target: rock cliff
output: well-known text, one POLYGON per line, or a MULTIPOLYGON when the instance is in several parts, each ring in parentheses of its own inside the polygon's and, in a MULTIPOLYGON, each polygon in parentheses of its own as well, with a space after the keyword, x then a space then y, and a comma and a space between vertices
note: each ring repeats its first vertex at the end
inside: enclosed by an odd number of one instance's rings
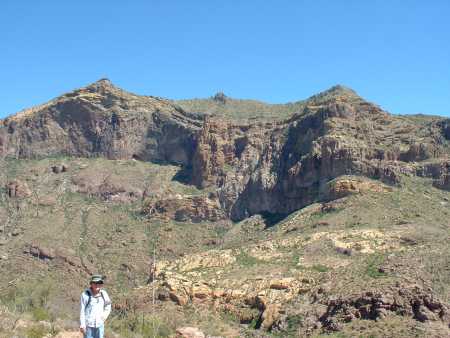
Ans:
POLYGON ((86 157, 104 156, 110 159, 125 159, 134 158, 142 160, 163 161, 185 164, 192 155, 194 144, 193 133, 203 125, 200 117, 186 113, 166 100, 160 98, 139 96, 124 91, 116 87, 108 80, 103 79, 90 85, 59 97, 43 105, 28 109, 0 122, 0 156, 8 156, 18 158, 38 158, 62 155, 86 157))
MULTIPOLYGON (((448 188, 448 170, 443 163, 449 153, 448 119, 418 116, 407 117, 391 115, 375 105, 367 102, 350 89, 340 86, 336 86, 297 105, 298 111, 282 119, 257 119, 252 122, 187 112, 174 102, 155 97, 134 95, 117 88, 107 79, 102 80, 57 98, 43 105, 23 111, 0 122, 0 157, 33 158, 63 155, 86 157, 105 157, 109 159, 129 159, 176 164, 181 166, 180 178, 200 188, 209 188, 217 192, 219 206, 228 217, 236 221, 255 214, 285 215, 314 202, 330 198, 328 182, 343 175, 355 175, 378 179, 388 184, 399 184, 403 174, 433 177, 437 187, 448 188), (433 169, 428 162, 435 162, 433 169)), ((214 104, 224 106, 231 101, 213 99, 214 104)))

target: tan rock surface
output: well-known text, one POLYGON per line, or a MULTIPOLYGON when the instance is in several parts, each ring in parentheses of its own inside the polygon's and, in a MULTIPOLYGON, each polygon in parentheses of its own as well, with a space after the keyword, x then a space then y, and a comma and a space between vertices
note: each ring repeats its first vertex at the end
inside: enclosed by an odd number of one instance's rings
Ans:
POLYGON ((181 327, 183 328, 178 328, 176 331, 176 337, 183 338, 204 338, 206 337, 204 333, 197 328, 193 327, 181 327))
POLYGON ((32 193, 28 186, 26 182, 18 180, 14 180, 10 182, 9 182, 6 187, 8 196, 12 198, 22 198, 29 197, 32 193))
POLYGON ((217 221, 227 217, 221 208, 217 199, 212 199, 202 196, 177 196, 173 198, 155 199, 150 199, 145 202, 143 208, 143 212, 150 217, 157 217, 171 219, 177 221, 189 221, 193 222, 212 221, 217 221))
POLYGON ((350 177, 342 177, 333 181, 328 184, 328 198, 332 200, 335 199, 347 196, 351 194, 364 193, 375 193, 390 192, 392 191, 392 187, 387 186, 379 182, 365 180, 360 178, 350 177))

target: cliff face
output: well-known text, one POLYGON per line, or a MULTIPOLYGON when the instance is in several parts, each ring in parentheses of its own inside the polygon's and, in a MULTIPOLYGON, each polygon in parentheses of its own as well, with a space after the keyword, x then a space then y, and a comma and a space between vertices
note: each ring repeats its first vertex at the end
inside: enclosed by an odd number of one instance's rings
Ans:
POLYGON ((43 105, 24 111, 1 122, 0 133, 0 156, 9 156, 19 158, 34 158, 61 155, 88 157, 103 156, 112 159, 122 159, 135 158, 145 160, 163 160, 185 164, 192 155, 194 144, 193 134, 201 125, 200 117, 190 116, 167 101, 159 98, 137 96, 118 89, 107 80, 101 80, 89 86, 64 95, 43 105))
MULTIPOLYGON (((441 118, 414 116, 408 117, 390 115, 377 106, 367 102, 350 90, 338 85, 295 106, 300 110, 286 119, 256 120, 251 123, 187 112, 172 102, 159 98, 130 94, 116 87, 107 80, 101 80, 93 84, 57 98, 43 105, 27 110, 0 122, 0 157, 33 158, 61 155, 85 157, 105 157, 111 159, 130 159, 177 164, 183 167, 184 179, 200 188, 214 189, 221 208, 232 220, 240 220, 255 214, 286 215, 315 201, 331 199, 327 187, 328 182, 342 175, 357 175, 378 179, 389 184, 399 184, 403 174, 431 177, 436 180, 436 187, 448 188, 448 166, 441 164, 449 153, 449 121, 441 118)), ((226 105, 228 100, 216 104, 226 105)))
POLYGON ((442 162, 449 152, 445 131, 445 121, 434 119, 409 118, 392 116, 373 104, 367 103, 354 93, 338 87, 310 100, 301 112, 284 121, 243 126, 231 126, 225 123, 216 123, 213 128, 207 127, 196 153, 193 159, 201 164, 194 166, 195 183, 200 186, 214 183, 218 186, 221 203, 233 220, 240 220, 254 214, 262 213, 278 215, 286 215, 315 201, 330 199, 325 186, 329 181, 343 175, 358 175, 381 180, 389 184, 399 184, 401 175, 415 175, 420 172, 422 176, 432 177, 437 180, 436 186, 445 186, 446 166, 441 166, 432 172, 426 169, 429 161, 442 162))

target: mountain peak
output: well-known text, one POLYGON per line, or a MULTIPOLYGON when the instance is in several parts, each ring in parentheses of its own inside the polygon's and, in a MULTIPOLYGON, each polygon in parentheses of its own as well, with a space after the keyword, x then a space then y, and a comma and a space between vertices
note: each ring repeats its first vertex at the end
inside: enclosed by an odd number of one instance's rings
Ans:
POLYGON ((324 91, 325 93, 341 95, 357 95, 357 93, 352 89, 343 85, 339 84, 337 84, 328 89, 329 90, 324 91))
POLYGON ((92 89, 96 90, 103 89, 118 88, 107 78, 102 78, 92 83, 85 87, 87 89, 92 89))
POLYGON ((107 83, 111 84, 112 83, 110 79, 106 77, 105 78, 101 78, 98 80, 93 83, 107 83))
POLYGON ((334 100, 344 98, 344 100, 353 101, 359 101, 363 99, 352 89, 348 87, 338 84, 326 90, 312 96, 306 100, 315 104, 320 104, 325 103, 331 100, 334 100))
POLYGON ((110 79, 106 78, 102 78, 100 79, 93 83, 95 83, 99 85, 113 85, 113 84, 110 79))
POLYGON ((354 97, 358 97, 358 94, 352 89, 343 85, 339 84, 337 84, 324 91, 321 92, 315 95, 312 96, 315 97, 320 97, 318 96, 326 97, 347 96, 354 97))
POLYGON ((20 120, 26 117, 30 117, 55 105, 66 101, 67 100, 77 99, 90 100, 93 102, 102 102, 103 99, 108 98, 109 101, 112 97, 129 95, 118 87, 116 87, 108 78, 102 78, 84 87, 79 88, 67 93, 61 95, 45 103, 33 107, 27 108, 9 117, 10 120, 20 120))

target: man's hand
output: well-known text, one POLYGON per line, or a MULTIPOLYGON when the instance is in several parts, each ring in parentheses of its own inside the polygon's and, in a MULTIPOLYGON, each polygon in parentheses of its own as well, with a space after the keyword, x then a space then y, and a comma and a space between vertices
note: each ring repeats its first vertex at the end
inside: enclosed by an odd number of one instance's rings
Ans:
POLYGON ((82 327, 80 327, 80 332, 83 333, 84 336, 86 333, 86 328, 82 327))

